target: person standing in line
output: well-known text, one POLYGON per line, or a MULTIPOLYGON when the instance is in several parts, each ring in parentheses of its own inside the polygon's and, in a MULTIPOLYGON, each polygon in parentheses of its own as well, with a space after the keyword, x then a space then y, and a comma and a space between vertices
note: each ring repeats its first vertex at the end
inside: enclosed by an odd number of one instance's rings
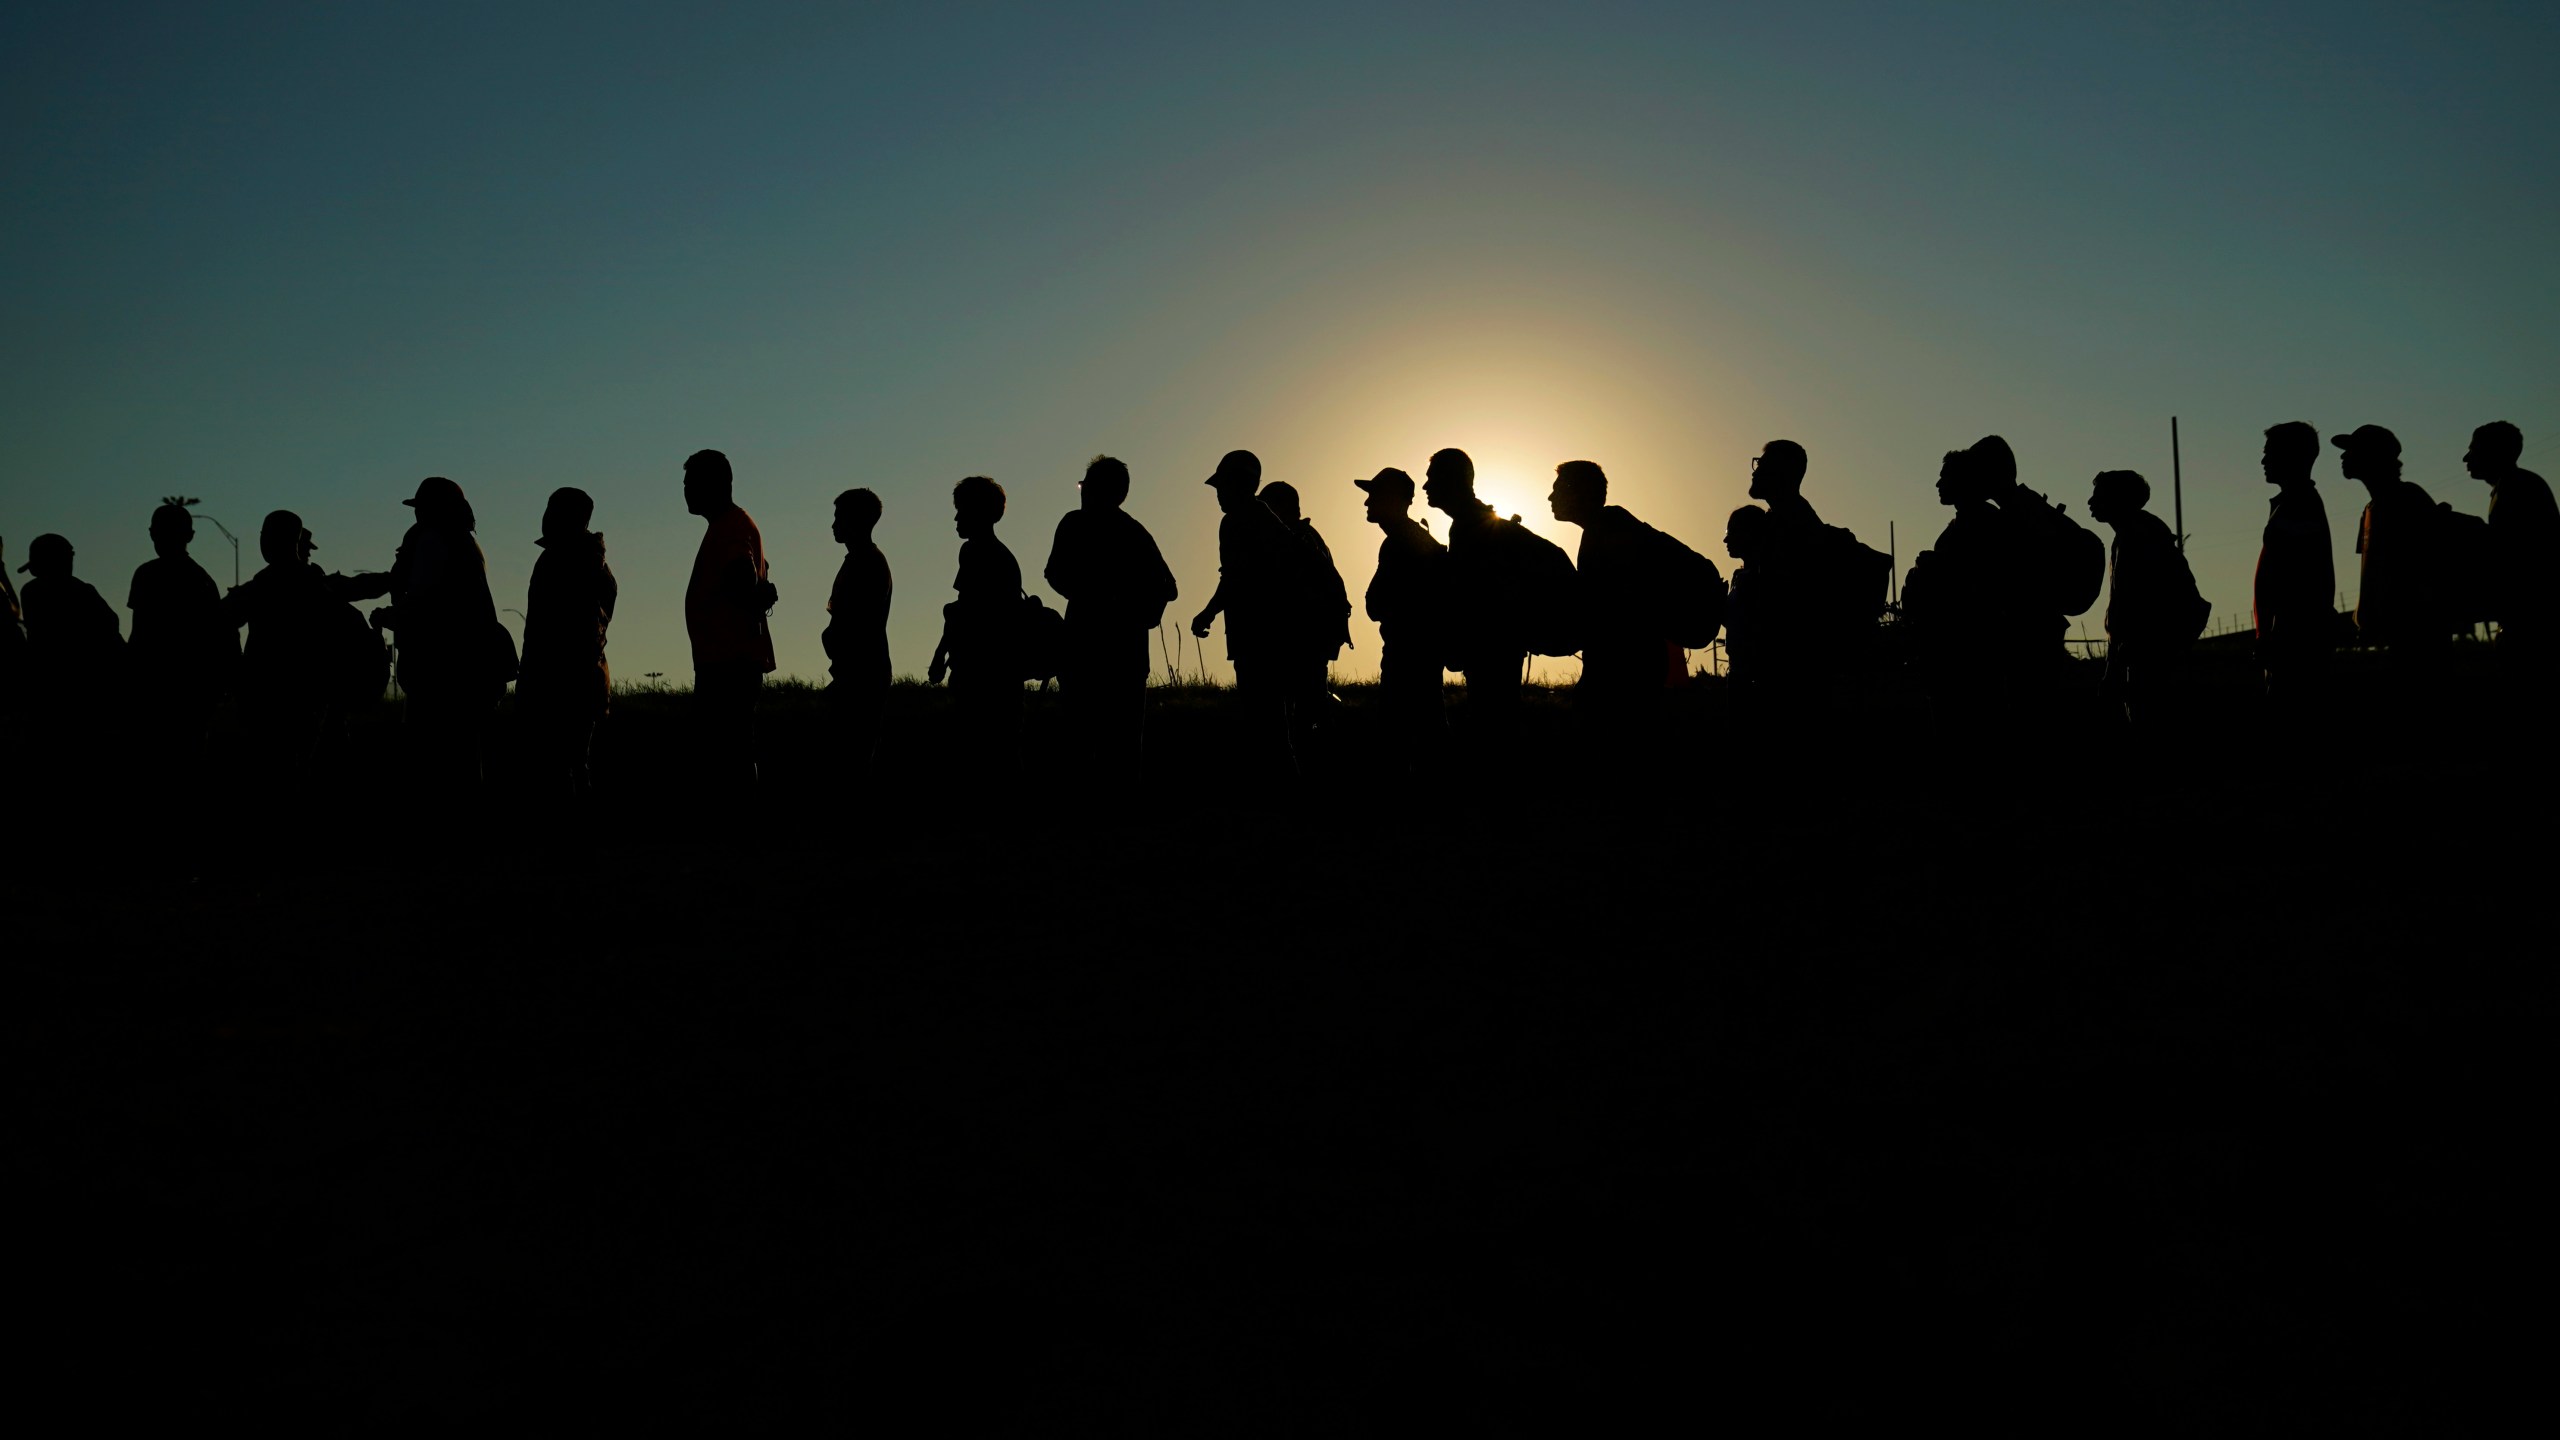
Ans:
POLYGON ((1124 508, 1132 485, 1128 466, 1117 458, 1098 454, 1089 462, 1079 486, 1079 506, 1061 516, 1043 572, 1047 581, 1065 600, 1062 695, 1090 772, 1124 771, 1136 763, 1143 749, 1146 683, 1151 670, 1149 636, 1178 594, 1178 585, 1149 530, 1124 508))
POLYGON ((1555 518, 1583 530, 1575 561, 1583 665, 1574 693, 1575 707, 1593 722, 1623 730, 1653 724, 1668 689, 1685 675, 1685 655, 1673 632, 1674 551, 1688 548, 1608 500, 1608 478, 1596 462, 1577 460, 1558 464, 1548 501, 1555 518))
POLYGON ((156 508, 149 524, 156 557, 137 568, 130 583, 128 608, 133 617, 131 648, 137 705, 165 758, 186 763, 203 757, 210 718, 239 656, 237 630, 224 622, 218 585, 187 552, 196 532, 193 517, 184 505, 171 503, 156 508))
POLYGON ((757 780, 755 710, 765 676, 776 668, 766 616, 776 599, 757 524, 735 501, 733 467, 724 452, 706 448, 686 458, 682 483, 688 512, 707 521, 685 593, 686 626, 694 664, 699 756, 714 789, 751 793, 757 780))
POLYGON ((957 597, 944 606, 945 630, 929 667, 929 680, 938 686, 948 675, 973 761, 1001 772, 1011 766, 1021 720, 1024 674, 1019 631, 1024 589, 1018 560, 994 532, 1006 512, 1007 498, 1002 486, 989 476, 965 476, 953 489, 954 527, 962 542, 953 588, 957 597))
POLYGON ((2547 480, 2520 465, 2524 441, 2519 428, 2508 421, 2495 421, 2476 428, 2463 461, 2469 474, 2492 487, 2487 516, 2489 585, 2493 619, 2498 623, 2497 654, 2502 686, 2511 701, 2521 705, 2520 718, 2539 720, 2548 695, 2560 634, 2560 593, 2555 593, 2552 571, 2560 559, 2560 510, 2547 480))
POLYGON ((836 721, 840 777, 849 782, 867 775, 875 757, 892 673, 886 630, 894 585, 888 562, 872 537, 883 512, 881 499, 869 488, 852 488, 835 498, 831 534, 846 550, 831 589, 822 644, 830 660, 830 681, 825 698, 836 721))
POLYGON ((103 758, 102 736, 122 705, 124 638, 114 610, 92 585, 74 575, 75 548, 63 535, 48 533, 35 538, 18 572, 32 576, 23 593, 36 758, 46 775, 83 783, 103 758))
POLYGON ((1447 550, 1410 512, 1417 490, 1409 473, 1390 466, 1352 484, 1364 492, 1364 515, 1382 531, 1375 571, 1364 598, 1365 614, 1380 627, 1381 643, 1379 691, 1393 745, 1404 752, 1408 769, 1438 758, 1428 752, 1445 730, 1443 608, 1447 550))
POLYGON ((2272 426, 2264 431, 2261 465, 2266 484, 2274 486, 2253 581, 2253 617, 2256 653, 2268 706, 2293 729, 2307 735, 2327 692, 2336 634, 2336 587, 2331 527, 2312 471, 2321 452, 2318 431, 2298 420, 2272 426))
POLYGON ((1737 567, 1731 575, 1724 620, 1724 640, 1727 675, 1739 691, 1747 691, 1757 683, 1764 629, 1774 625, 1786 610, 1770 598, 1772 587, 1765 584, 1772 543, 1769 511, 1757 505, 1743 505, 1729 514, 1722 544, 1737 567))
POLYGON ((1447 598, 1449 662, 1465 679, 1464 723, 1478 760, 1501 755, 1516 729, 1524 685, 1523 672, 1529 648, 1524 622, 1525 601, 1507 551, 1506 521, 1475 495, 1475 466, 1465 451, 1451 447, 1435 452, 1427 464, 1424 491, 1427 502, 1448 517, 1450 525, 1447 598))
POLYGON ((1225 616, 1226 653, 1235 670, 1238 697, 1255 737, 1247 760, 1256 767, 1274 759, 1282 773, 1294 774, 1298 760, 1291 746, 1293 696, 1288 680, 1302 604, 1303 546, 1284 521, 1257 497, 1263 467, 1251 451, 1235 450, 1224 454, 1206 483, 1213 489, 1222 512, 1218 533, 1220 579, 1211 599, 1193 619, 1190 633, 1203 640, 1218 617, 1225 616))
POLYGON ((612 691, 606 641, 618 600, 618 584, 607 560, 603 536, 590 530, 594 501, 584 490, 563 486, 549 495, 536 544, 542 549, 529 582, 523 658, 517 689, 517 711, 524 719, 536 782, 554 796, 576 800, 589 792, 592 745, 597 727, 609 712, 612 691))
POLYGON ((1298 612, 1293 627, 1287 678, 1295 734, 1292 744, 1302 749, 1315 739, 1333 704, 1329 667, 1349 644, 1347 589, 1324 538, 1302 513, 1301 497, 1287 481, 1263 485, 1257 498, 1281 520, 1299 544, 1298 612))
POLYGON ((2331 440, 2340 451, 2341 473, 2366 485, 2369 497, 2358 526, 2359 588, 2355 617, 2364 644, 2387 646, 2393 671, 2399 676, 2404 700, 2418 702, 2441 681, 2443 668, 2450 655, 2452 628, 2442 589, 2441 527, 2433 498, 2423 488, 2402 478, 2401 445, 2393 431, 2370 423, 2331 440))
POLYGON ((388 593, 392 577, 382 573, 349 575, 325 573, 311 559, 310 533, 295 512, 279 510, 264 516, 258 539, 264 567, 222 597, 224 622, 247 631, 239 671, 240 716, 260 773, 276 783, 303 784, 317 742, 334 714, 354 699, 378 704, 388 678, 381 640, 353 605, 388 593))
POLYGON ((2168 525, 2145 509, 2150 495, 2149 483, 2135 471, 2106 471, 2095 475, 2086 508, 2090 516, 2114 530, 2104 624, 2108 647, 2102 693, 2117 701, 2137 736, 2152 735, 2175 723, 2188 655, 2210 612, 2168 525))
POLYGON ((1916 660, 1932 699, 1957 733, 1976 733, 1972 721, 1995 711, 2006 685, 2009 645, 2003 632, 2017 627, 2007 617, 2018 581, 2016 559, 2003 517, 1968 450, 1944 454, 1936 488, 1939 500, 1955 512, 1933 545, 1916 556, 1902 589, 1905 621, 1911 628, 1916 660))
POLYGON ((498 621, 482 553, 475 538, 476 518, 459 485, 437 475, 421 481, 414 496, 403 503, 418 512, 400 545, 390 576, 390 614, 379 618, 399 639, 398 680, 407 698, 407 723, 422 778, 474 790, 480 782, 483 734, 517 668, 512 641, 498 621))

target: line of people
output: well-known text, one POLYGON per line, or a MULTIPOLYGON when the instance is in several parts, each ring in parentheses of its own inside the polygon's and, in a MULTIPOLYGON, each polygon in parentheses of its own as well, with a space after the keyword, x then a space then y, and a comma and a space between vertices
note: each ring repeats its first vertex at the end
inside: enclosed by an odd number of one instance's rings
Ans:
MULTIPOLYGON (((1476 496, 1474 463, 1454 447, 1431 455, 1421 485, 1393 466, 1353 481, 1381 538, 1363 606, 1381 632, 1380 694, 1393 740, 1418 764, 1447 717, 1445 672, 1463 675, 1463 727, 1483 754, 1498 755, 1515 725, 1529 656, 1581 656, 1575 710, 1639 761, 1665 697, 1692 679, 1687 652, 1724 640, 1734 683, 1780 729, 1816 720, 1837 676, 1906 661, 1956 723, 2033 710, 2059 689, 2067 625, 2104 598, 2105 690, 2137 732, 2170 723, 2188 654, 2213 611, 2138 472, 2109 470, 2094 477, 2085 512, 2113 533, 2106 543, 2021 479, 2009 445, 1995 435, 1943 456, 1936 492, 1954 515, 1890 602, 1892 560, 1819 516, 1804 495, 1807 451, 1776 439, 1751 462, 1748 504, 1729 515, 1723 539, 1734 573, 1609 501, 1609 477, 1589 460, 1557 465, 1549 510, 1582 533, 1574 555, 1476 496), (1412 511, 1418 497, 1446 520, 1445 540, 1412 511)), ((199 752, 214 704, 232 689, 251 740, 287 768, 396 676, 416 763, 433 778, 473 784, 488 720, 511 683, 538 777, 563 793, 584 788, 594 733, 612 704, 607 642, 619 590, 584 491, 555 490, 543 514, 521 650, 497 617, 470 503, 452 479, 430 476, 406 502, 416 513, 388 572, 324 572, 299 515, 273 511, 258 533, 263 569, 225 594, 188 554, 195 520, 182 503, 152 513, 154 555, 132 577, 130 640, 59 534, 30 545, 23 605, 0 569, 0 710, 23 713, 70 753, 136 714, 176 759, 199 752)), ((2296 721, 2323 702, 2333 653, 2344 643, 2383 647, 2413 690, 2436 681, 2455 634, 2492 621, 2510 686, 2539 695, 2552 661, 2560 513, 2509 422, 2479 427, 2463 462, 2491 491, 2485 518, 2458 513, 2403 477, 2397 437, 2375 424, 2332 438, 2344 476, 2364 483, 2358 604, 2339 615, 2315 429, 2295 421, 2267 429, 2261 465, 2274 494, 2253 586, 2257 650, 2271 707, 2296 721)), ((989 743, 1007 743, 1029 682, 1058 681, 1080 740, 1105 768, 1134 761, 1141 744, 1150 641, 1180 590, 1152 535, 1127 509, 1128 466, 1096 456, 1056 529, 1042 576, 1068 604, 1063 617, 1026 592, 1020 565, 998 534, 1008 497, 992 477, 967 476, 952 491, 960 561, 928 679, 952 687, 961 723, 989 743)), ((1217 587, 1189 624, 1198 638, 1223 621, 1239 699, 1278 768, 1293 766, 1334 707, 1327 671, 1349 645, 1350 588, 1290 483, 1264 482, 1258 457, 1236 449, 1206 478, 1220 508, 1217 587)), ((757 524, 737 502, 726 455, 705 449, 684 461, 683 497, 706 527, 684 595, 703 757, 725 782, 752 784, 755 698, 776 664, 769 617, 777 599, 757 524)), ((869 763, 890 684, 891 567, 872 538, 883 508, 871 490, 836 497, 833 535, 845 548, 822 635, 848 763, 869 763)))

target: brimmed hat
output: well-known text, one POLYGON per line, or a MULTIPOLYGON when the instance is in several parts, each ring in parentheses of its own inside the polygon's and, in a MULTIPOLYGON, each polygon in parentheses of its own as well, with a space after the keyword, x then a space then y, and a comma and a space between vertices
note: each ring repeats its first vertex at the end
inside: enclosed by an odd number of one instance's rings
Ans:
POLYGON ((414 495, 401 503, 414 508, 423 508, 431 504, 452 505, 468 505, 458 484, 446 477, 430 476, 420 481, 414 495))
POLYGON ((1410 501, 1416 493, 1416 485, 1410 474, 1396 467, 1386 467, 1367 479, 1355 479, 1351 482, 1363 491, 1386 498, 1400 498, 1410 501))
POLYGON ((2331 444, 2343 451, 2380 451, 2395 457, 2401 455, 2401 443, 2390 429, 2373 423, 2357 427, 2351 434, 2331 436, 2331 444))
POLYGON ((49 532, 35 537, 28 545, 28 559, 17 568, 18 573, 25 574, 41 559, 58 551, 68 561, 74 549, 67 538, 61 534, 49 532))

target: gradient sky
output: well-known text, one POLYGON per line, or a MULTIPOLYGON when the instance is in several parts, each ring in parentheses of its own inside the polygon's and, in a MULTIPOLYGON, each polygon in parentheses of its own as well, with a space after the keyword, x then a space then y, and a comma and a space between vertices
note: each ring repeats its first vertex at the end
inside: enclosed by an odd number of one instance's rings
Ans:
MULTIPOLYGON (((2013 441, 2025 479, 2081 512, 2095 470, 2141 469, 2168 510, 2168 416, 2182 416, 2192 559, 2223 616, 2243 615, 2264 505, 2258 432, 2279 420, 2394 426, 2420 484, 2476 513, 2486 493, 2457 463, 2471 426, 2502 417, 2525 428, 2528 464, 2560 470, 2560 4, 931 6, 857 14, 823 5, 52 5, 19 0, 0 27, 0 525, 13 567, 39 531, 70 535, 84 575, 121 603, 157 496, 183 490, 254 546, 265 510, 299 509, 331 569, 388 568, 419 476, 451 475, 473 498, 500 606, 521 606, 543 495, 562 483, 591 491, 624 594, 610 649, 618 678, 689 678, 679 599, 700 525, 681 510, 680 460, 703 445, 728 451, 773 560, 782 670, 821 678, 830 497, 859 484, 884 496, 899 670, 925 668, 955 563, 947 492, 962 474, 994 474, 1012 497, 1003 530, 1033 582, 1088 456, 1119 454, 1193 611, 1215 585, 1213 462, 1240 445, 1301 489, 1357 595, 1376 549, 1348 479, 1455 444, 1477 456, 1487 496, 1572 547, 1542 503, 1556 461, 1599 460, 1628 508, 1713 555, 1760 443, 1784 435, 1810 447, 1815 505, 1881 548, 1896 521, 1905 562, 1944 522, 1930 490, 1940 452, 1996 431, 2013 441)), ((2351 604, 2354 485, 2322 465, 2351 604)), ((1359 621, 1344 675, 1374 671, 1375 631, 1359 621)), ((230 549, 206 526, 195 553, 226 584, 230 549)))

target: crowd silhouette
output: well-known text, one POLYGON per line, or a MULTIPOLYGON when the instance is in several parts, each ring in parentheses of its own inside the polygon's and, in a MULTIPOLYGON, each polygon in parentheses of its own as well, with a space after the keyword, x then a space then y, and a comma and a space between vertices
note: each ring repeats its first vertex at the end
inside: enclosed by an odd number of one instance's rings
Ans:
MULTIPOLYGON (((1581 656, 1571 704, 1603 764, 1638 767, 1661 753, 1666 699, 1694 680, 1689 652, 1722 642, 1734 693, 1777 732, 1818 724, 1840 676, 1906 664, 1955 732, 2051 713, 2072 619, 2097 609, 2107 642, 2100 692, 2133 736, 2157 738, 2180 727, 2190 656, 2213 612, 2140 473, 2100 471, 2083 506, 2106 540, 2022 480, 2011 446, 1994 434, 1943 455, 1936 495, 1953 513, 1894 593, 1892 559, 1813 509, 1804 446, 1773 439, 1750 464, 1750 504, 1731 512, 1722 539, 1734 572, 1611 501, 1609 476, 1588 459, 1555 466, 1550 514, 1581 534, 1574 553, 1477 497, 1473 461, 1455 447, 1430 455, 1421 485, 1393 466, 1353 481, 1381 538, 1362 604, 1380 631, 1378 734, 1407 771, 1430 763, 1444 730, 1475 760, 1497 759, 1514 733, 1531 656, 1581 656), (1418 497, 1445 519, 1445 538, 1412 511, 1418 497)), ((613 704, 608 642, 619 590, 587 493, 557 489, 543 511, 520 654, 494 606, 472 506, 453 479, 429 476, 405 502, 415 516, 385 573, 324 571, 302 516, 275 510, 259 528, 260 570, 226 592, 189 556, 195 517, 174 499, 148 517, 155 555, 131 577, 129 638, 61 534, 36 537, 12 589, 0 564, 0 715, 25 725, 38 753, 76 772, 121 725, 140 725, 163 756, 200 758, 217 700, 234 694, 245 740, 271 776, 295 775, 330 727, 398 682, 411 764, 439 787, 478 784, 485 738, 510 683, 533 783, 564 798, 587 792, 596 731, 613 704)), ((2342 475, 2368 491, 2356 528, 2357 596, 2341 615, 2314 428, 2298 421, 2267 428, 2261 464, 2272 495, 2251 593, 2256 665, 2276 723, 2303 726, 2325 703, 2341 647, 2377 649, 2405 703, 2423 706, 2459 635, 2492 624, 2502 698, 2538 716, 2553 662, 2560 517, 2547 481, 2521 466, 2522 433, 2504 421, 2479 426, 2462 461, 2490 490, 2484 517, 2462 513, 2403 477, 2398 437, 2376 424, 2331 437, 2342 475)), ((1021 565, 999 534, 1008 494, 992 477, 966 476, 951 491, 959 560, 928 680, 949 687, 965 741, 1000 759, 1019 733, 1027 684, 1058 683, 1076 752, 1089 774, 1123 772, 1143 754, 1150 639, 1181 590, 1152 535, 1125 507, 1132 480, 1123 461, 1095 456, 1040 572, 1066 605, 1063 617, 1025 589, 1021 565)), ((1291 483, 1265 480, 1258 456, 1234 449, 1207 476, 1219 509, 1217 580, 1189 627, 1200 638, 1222 622, 1252 768, 1289 774, 1333 721, 1329 669, 1350 645, 1351 589, 1291 483)), ((757 697, 774 667, 775 584, 726 455, 706 448, 683 461, 682 496, 705 529, 684 594, 698 754, 708 784, 736 794, 755 786, 757 697)), ((858 775, 877 757, 892 674, 886 631, 894 590, 874 491, 850 488, 834 500, 833 534, 846 550, 826 603, 827 706, 841 772, 858 775)))

